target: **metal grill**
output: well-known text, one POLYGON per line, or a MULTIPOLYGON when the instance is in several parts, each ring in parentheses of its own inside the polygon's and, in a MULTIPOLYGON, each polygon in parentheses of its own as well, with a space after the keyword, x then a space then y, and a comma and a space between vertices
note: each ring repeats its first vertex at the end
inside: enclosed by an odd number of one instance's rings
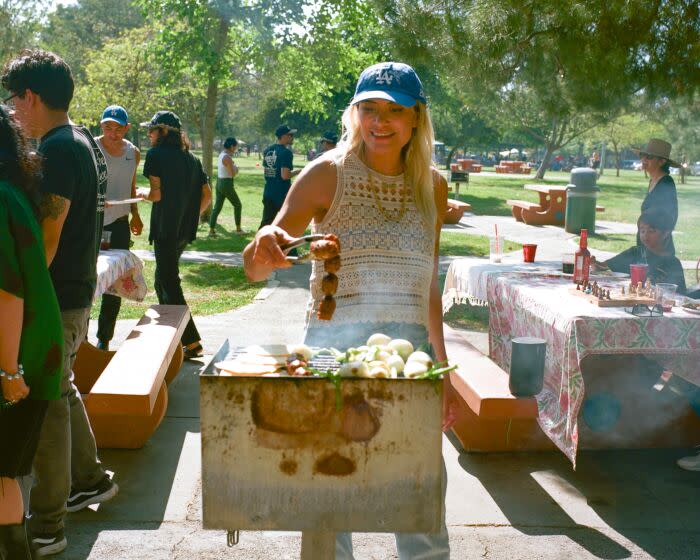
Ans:
MULTIPOLYGON (((340 365, 332 355, 327 354, 315 355, 308 364, 311 368, 324 372, 330 370, 334 373, 339 369, 340 365)), ((245 353, 245 347, 236 347, 225 354, 224 358, 217 358, 217 361, 232 360, 245 353)), ((312 350, 316 352, 320 350, 319 348, 313 348, 312 350)), ((281 366, 282 373, 284 373, 284 366, 281 366)))

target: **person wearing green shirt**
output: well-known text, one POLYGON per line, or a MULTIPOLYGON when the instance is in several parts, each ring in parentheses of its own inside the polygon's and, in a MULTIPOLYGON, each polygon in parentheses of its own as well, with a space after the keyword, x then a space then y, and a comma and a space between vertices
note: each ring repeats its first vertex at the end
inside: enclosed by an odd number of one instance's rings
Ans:
POLYGON ((31 559, 23 518, 23 505, 17 478, 30 473, 48 403, 59 398, 62 367, 63 337, 59 307, 47 266, 41 230, 36 217, 37 205, 36 160, 30 156, 27 143, 5 107, 0 105, 0 318, 0 382, 3 388, 0 409, 0 558, 31 559))

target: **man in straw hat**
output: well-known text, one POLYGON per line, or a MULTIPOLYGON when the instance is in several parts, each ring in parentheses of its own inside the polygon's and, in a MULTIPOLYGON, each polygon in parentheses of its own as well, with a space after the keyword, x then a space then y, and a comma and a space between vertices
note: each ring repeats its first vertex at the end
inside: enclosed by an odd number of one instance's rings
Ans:
MULTIPOLYGON (((669 174, 671 167, 679 167, 678 163, 671 158, 671 144, 663 139, 651 138, 646 145, 635 151, 640 157, 642 161, 642 168, 650 177, 647 195, 641 205, 642 212, 652 209, 667 212, 671 219, 671 229, 675 228, 678 216, 678 203, 675 183, 669 174)), ((666 254, 675 255, 675 249, 671 235, 668 235, 664 250, 666 254)), ((641 247, 641 241, 638 232, 637 237, 637 245, 641 247)))

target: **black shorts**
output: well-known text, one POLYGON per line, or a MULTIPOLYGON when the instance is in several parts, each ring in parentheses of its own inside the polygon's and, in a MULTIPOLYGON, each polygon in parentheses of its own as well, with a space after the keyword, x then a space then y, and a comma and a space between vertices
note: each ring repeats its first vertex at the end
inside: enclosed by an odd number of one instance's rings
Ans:
POLYGON ((0 476, 14 478, 31 474, 32 465, 48 404, 47 400, 40 400, 24 399, 15 405, 5 408, 0 408, 0 476))

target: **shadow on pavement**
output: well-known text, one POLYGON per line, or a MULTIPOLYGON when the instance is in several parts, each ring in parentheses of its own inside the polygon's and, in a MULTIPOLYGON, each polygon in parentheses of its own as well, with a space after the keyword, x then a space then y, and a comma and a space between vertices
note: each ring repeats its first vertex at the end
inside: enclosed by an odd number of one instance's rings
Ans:
POLYGON ((671 450, 626 450, 622 451, 583 451, 579 453, 577 470, 573 471, 567 459, 561 453, 496 453, 492 454, 460 453, 459 464, 465 471, 477 478, 512 526, 526 535, 537 536, 563 535, 569 538, 597 558, 612 560, 632 557, 632 552, 605 533, 614 532, 648 552, 653 558, 664 560, 692 557, 700 548, 700 477, 695 473, 687 473, 676 467, 675 460, 682 452, 671 450))
POLYGON ((170 521, 184 522, 195 505, 200 470, 199 403, 198 372, 203 363, 194 361, 186 362, 169 388, 169 401, 167 413, 162 423, 143 448, 134 450, 120 449, 100 449, 99 456, 106 469, 114 472, 113 477, 121 489, 116 497, 94 509, 90 508, 68 515, 66 522, 68 549, 56 559, 69 559, 88 558, 102 530, 158 530, 162 523, 170 521))

